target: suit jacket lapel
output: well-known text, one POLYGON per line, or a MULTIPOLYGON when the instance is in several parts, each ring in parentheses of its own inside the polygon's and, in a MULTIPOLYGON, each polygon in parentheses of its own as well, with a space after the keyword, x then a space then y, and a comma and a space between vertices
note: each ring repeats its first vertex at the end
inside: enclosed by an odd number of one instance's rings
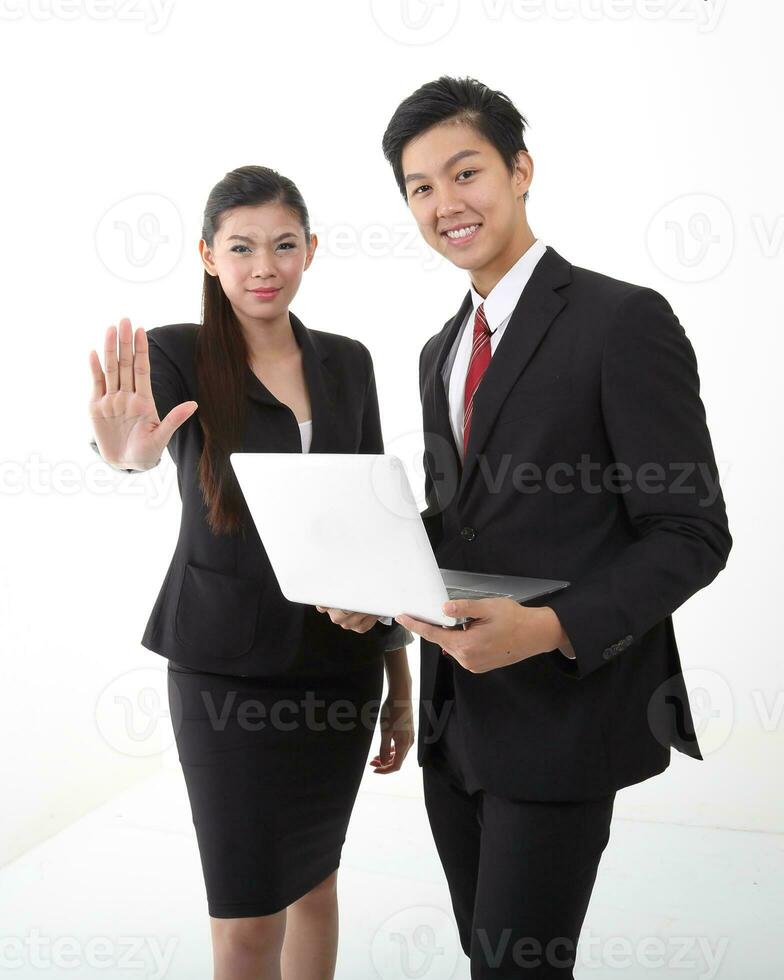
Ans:
POLYGON ((570 264, 549 246, 537 264, 519 299, 508 324, 474 397, 474 406, 467 453, 458 491, 458 500, 463 496, 476 465, 477 457, 482 451, 491 433, 498 412, 513 386, 517 382, 555 318, 567 302, 556 290, 570 281, 570 264))
MULTIPOLYGON (((293 313, 289 312, 293 332, 302 352, 303 370, 311 402, 312 430, 310 452, 341 452, 341 432, 335 411, 337 382, 327 366, 328 354, 319 341, 293 313)), ((250 397, 265 404, 278 407, 282 404, 261 382, 248 365, 247 367, 247 392, 250 397)))
POLYGON ((423 391, 423 414, 425 449, 429 452, 437 470, 442 471, 447 467, 450 473, 459 472, 461 465, 461 460, 456 448, 449 418, 448 393, 442 377, 443 367, 463 322, 471 306, 471 295, 470 290, 464 298, 459 310, 442 330, 437 346, 434 365, 424 380, 423 391), (449 457, 448 461, 444 459, 445 451, 449 457))
POLYGON ((336 410, 337 396, 337 383, 327 364, 328 354, 316 336, 308 330, 294 314, 290 313, 293 331, 302 351, 304 374, 311 401, 312 433, 310 452, 349 452, 343 444, 344 436, 339 424, 336 410))
POLYGON ((265 387, 253 371, 250 366, 246 364, 245 371, 247 395, 254 400, 264 404, 277 407, 281 404, 277 398, 265 387))

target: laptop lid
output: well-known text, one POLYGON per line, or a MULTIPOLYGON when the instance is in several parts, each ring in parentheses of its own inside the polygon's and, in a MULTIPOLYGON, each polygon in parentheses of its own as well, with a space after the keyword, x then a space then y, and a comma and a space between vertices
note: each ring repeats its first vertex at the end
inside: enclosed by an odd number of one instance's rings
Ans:
POLYGON ((229 458, 284 596, 291 601, 386 616, 404 613, 424 621, 450 627, 458 622, 440 611, 448 595, 401 460, 391 455, 350 454, 248 453, 234 452, 229 458))

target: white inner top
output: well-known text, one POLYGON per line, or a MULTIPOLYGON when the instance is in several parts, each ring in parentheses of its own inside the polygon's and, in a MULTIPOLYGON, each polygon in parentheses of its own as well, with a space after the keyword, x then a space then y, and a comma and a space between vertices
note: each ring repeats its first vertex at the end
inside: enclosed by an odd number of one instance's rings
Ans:
POLYGON ((298 423, 302 445, 302 452, 308 454, 312 439, 312 420, 306 420, 306 421, 298 423))

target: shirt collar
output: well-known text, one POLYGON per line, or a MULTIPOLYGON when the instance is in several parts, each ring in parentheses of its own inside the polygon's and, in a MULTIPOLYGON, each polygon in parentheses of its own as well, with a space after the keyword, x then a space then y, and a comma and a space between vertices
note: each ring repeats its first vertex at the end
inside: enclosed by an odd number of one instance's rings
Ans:
POLYGON ((516 306, 537 262, 546 251, 546 246, 539 238, 533 243, 499 281, 484 299, 477 293, 472 283, 470 287, 474 313, 480 304, 484 303, 484 311, 490 333, 494 332, 511 314, 516 306))

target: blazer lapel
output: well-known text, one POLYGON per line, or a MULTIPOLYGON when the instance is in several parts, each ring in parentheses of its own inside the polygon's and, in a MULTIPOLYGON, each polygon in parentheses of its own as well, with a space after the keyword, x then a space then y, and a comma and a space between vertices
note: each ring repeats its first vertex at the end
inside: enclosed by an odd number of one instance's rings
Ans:
MULTIPOLYGON (((341 444, 341 432, 335 410, 337 384, 327 365, 328 353, 314 336, 290 310, 289 316, 295 338, 302 352, 303 371, 311 402, 312 428, 310 452, 343 452, 341 444)), ((281 407, 282 403, 264 386, 248 365, 246 371, 248 395, 255 400, 272 406, 281 407)))
POLYGON ((434 461, 436 471, 456 473, 461 469, 461 460, 456 448, 449 418, 448 392, 442 377, 443 366, 450 352, 462 324, 471 306, 471 294, 469 289, 456 315, 443 328, 438 342, 434 364, 424 381, 422 396, 425 449, 434 461), (445 452, 448 458, 444 458, 445 452))
POLYGON ((272 406, 280 406, 280 402, 262 383, 253 371, 250 366, 246 364, 245 370, 246 384, 246 392, 249 397, 258 402, 272 406))
POLYGON ((549 246, 535 267, 523 291, 474 397, 474 407, 465 463, 458 492, 458 499, 464 494, 480 453, 486 444, 501 406, 512 388, 519 379, 553 321, 566 304, 566 299, 555 291, 571 280, 570 264, 549 246))
POLYGON ((337 383, 328 366, 328 354, 319 341, 291 311, 290 318, 295 336, 302 351, 303 369, 311 403, 312 427, 312 436, 309 452, 350 452, 343 444, 343 436, 336 413, 337 383))

